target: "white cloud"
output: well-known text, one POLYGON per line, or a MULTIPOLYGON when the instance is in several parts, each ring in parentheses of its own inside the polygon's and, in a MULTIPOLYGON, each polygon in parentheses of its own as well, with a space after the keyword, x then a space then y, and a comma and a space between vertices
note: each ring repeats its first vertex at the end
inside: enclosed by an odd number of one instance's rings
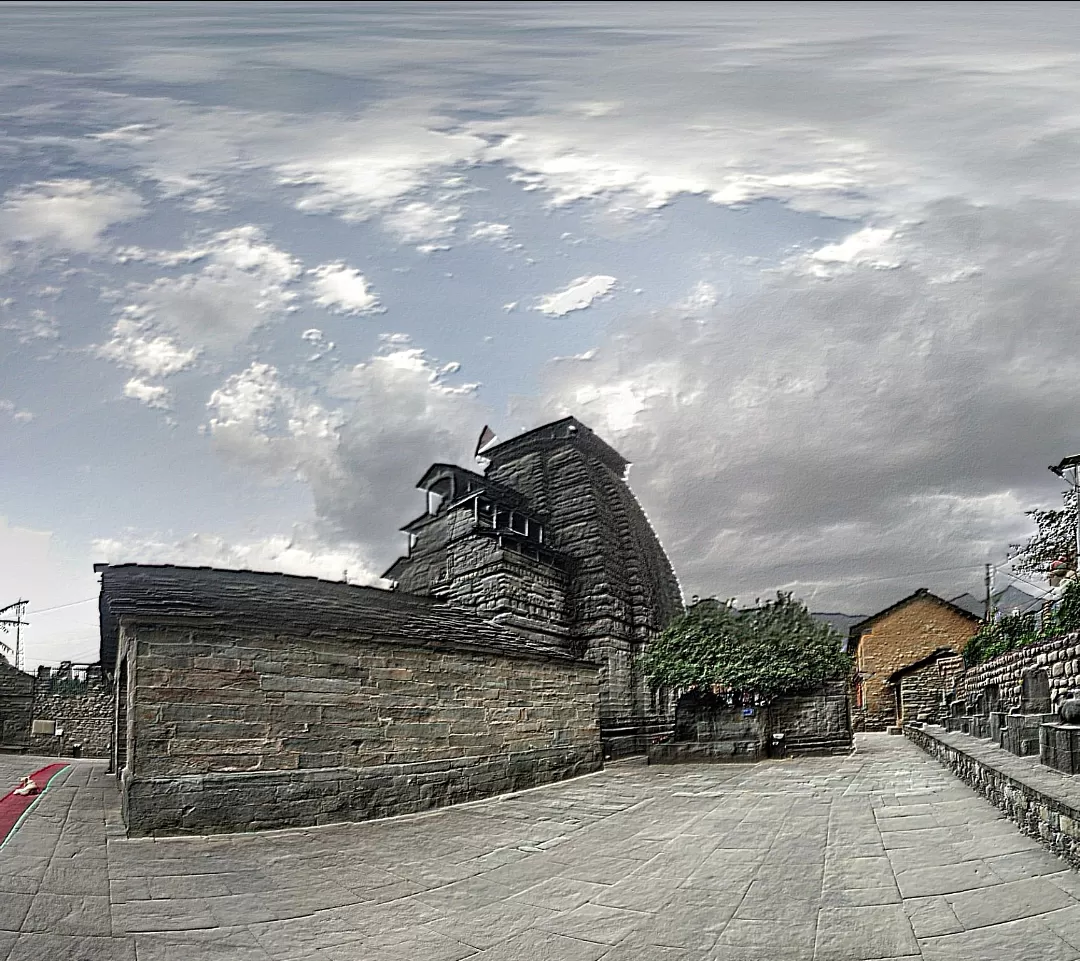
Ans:
MULTIPOLYGON (((430 182, 437 174, 458 165, 475 162, 486 145, 475 134, 440 130, 441 121, 431 113, 429 105, 420 101, 400 100, 381 104, 354 120, 326 125, 305 143, 289 144, 292 159, 281 158, 275 165, 283 184, 312 187, 297 204, 300 210, 338 213, 348 220, 363 220, 378 212, 383 212, 430 182)), ((413 210, 411 216, 425 221, 424 211, 413 210)), ((411 215, 403 211, 401 223, 406 228, 411 215)))
POLYGON ((333 341, 327 340, 323 332, 315 327, 304 331, 301 335, 301 339, 313 347, 315 352, 308 356, 308 362, 313 362, 319 360, 333 351, 336 345, 333 341))
POLYGON ((888 228, 865 227, 849 235, 842 242, 824 245, 809 255, 810 265, 810 272, 818 276, 830 276, 835 268, 864 265, 880 269, 894 269, 899 266, 899 262, 884 255, 883 250, 896 236, 896 232, 888 228))
POLYGON ((255 362, 239 373, 230 376, 221 387, 211 394, 207 406, 210 413, 208 428, 216 446, 235 459, 262 467, 276 473, 294 473, 302 477, 334 472, 334 459, 342 418, 340 413, 329 410, 299 390, 283 384, 278 370, 271 365, 255 362))
MULTIPOLYGON (((591 363, 550 365, 551 389, 534 414, 535 422, 572 412, 611 439, 634 464, 634 484, 672 557, 687 593, 762 596, 792 583, 822 609, 870 612, 923 585, 947 596, 978 587, 983 561, 1003 558, 1007 543, 1023 540, 1030 528, 1024 509, 1058 500, 1057 489, 1040 466, 1073 447, 1073 412, 1080 403, 1080 331, 1071 320, 1080 289, 1069 266, 1080 254, 1071 225, 1076 210, 1055 205, 1020 205, 1008 211, 953 203, 889 240, 889 256, 902 264, 895 270, 837 269, 827 284, 801 270, 775 272, 758 293, 711 307, 706 320, 681 308, 631 318, 603 341, 591 363), (943 285, 937 278, 973 262, 984 268, 943 285)), ((840 252, 857 266, 862 253, 851 243, 840 252)))
POLYGON ((550 316, 563 316, 572 311, 588 308, 597 300, 606 296, 616 284, 616 278, 606 275, 580 276, 563 289, 540 299, 536 309, 550 316))
POLYGON ((201 269, 174 277, 163 277, 146 284, 131 284, 127 290, 133 301, 123 308, 122 317, 143 329, 165 329, 177 338, 184 349, 229 350, 246 340, 257 328, 294 308, 296 293, 290 288, 303 271, 300 262, 271 243, 260 228, 248 225, 219 232, 197 247, 145 256, 149 262, 202 264, 201 269))
POLYGON ((29 410, 20 408, 13 402, 9 400, 0 400, 0 413, 10 417, 12 421, 19 424, 28 423, 34 419, 34 414, 29 410))
POLYGON ((26 317, 17 313, 12 308, 14 302, 10 298, 0 302, 0 311, 9 316, 0 323, 0 330, 7 330, 13 332, 19 344, 27 344, 39 341, 56 341, 59 337, 59 326, 56 318, 43 309, 37 308, 31 309, 26 317))
POLYGON ((384 351, 367 362, 354 366, 350 371, 339 373, 333 383, 334 393, 342 397, 355 397, 360 384, 366 384, 373 379, 384 383, 396 381, 401 384, 412 382, 418 386, 421 381, 425 381, 429 389, 437 394, 462 395, 474 393, 478 385, 469 383, 455 386, 444 383, 446 376, 458 372, 460 364, 453 362, 440 366, 434 364, 423 349, 405 346, 392 335, 386 339, 384 351))
POLYGON ((448 245, 439 242, 449 239, 455 232, 457 223, 461 218, 460 208, 453 206, 437 206, 423 201, 414 201, 401 205, 386 213, 382 219, 383 226, 403 243, 416 244, 420 251, 427 253, 440 249, 448 249, 448 245))
MULTIPOLYGON (((720 300, 716 286, 706 281, 699 281, 685 298, 676 305, 680 309, 696 312, 701 312, 709 310, 717 305, 720 300)), ((641 292, 635 289, 635 293, 641 292)))
POLYGON ((372 568, 363 547, 354 543, 327 543, 301 525, 288 535, 279 534, 248 541, 235 541, 214 534, 198 533, 176 540, 169 540, 132 533, 119 537, 98 539, 93 542, 94 555, 106 563, 176 564, 186 566, 209 566, 223 569, 273 572, 341 581, 347 578, 348 583, 373 586, 387 586, 372 568))
POLYGON ((507 224, 481 221, 474 224, 468 235, 468 240, 492 242, 504 246, 508 244, 511 234, 511 227, 507 224))
POLYGON ((331 376, 325 398, 319 399, 286 383, 280 371, 270 365, 257 363, 230 378, 210 397, 208 430, 218 451, 233 461, 257 470, 263 476, 296 476, 310 487, 319 522, 346 538, 365 541, 376 556, 388 558, 403 545, 397 528, 418 505, 410 478, 418 477, 433 459, 468 457, 468 439, 486 415, 476 400, 475 385, 448 383, 458 365, 438 363, 396 335, 387 335, 381 354, 331 376))
POLYGON ((551 363, 564 362, 588 362, 596 358, 598 352, 596 348, 592 348, 579 354, 563 356, 556 356, 551 359, 551 363))
POLYGON ((169 409, 169 392, 167 388, 161 385, 153 385, 139 378, 131 378, 124 386, 123 392, 125 397, 137 400, 149 407, 165 410, 169 409))
POLYGON ((315 278, 311 285, 315 303, 336 313, 350 315, 378 313, 382 311, 378 296, 373 292, 369 283, 359 271, 339 261, 320 265, 307 272, 315 278))
POLYGON ((200 353, 197 348, 181 349, 174 340, 165 336, 147 336, 139 323, 129 318, 122 317, 114 324, 111 341, 98 348, 99 355, 120 365, 153 377, 162 377, 172 375, 193 365, 200 353))
POLYGON ((128 187, 113 183, 103 183, 79 179, 64 179, 38 182, 9 191, 0 205, 0 243, 38 245, 50 252, 98 253, 105 247, 104 235, 113 225, 129 221, 144 215, 145 207, 139 195, 128 187))

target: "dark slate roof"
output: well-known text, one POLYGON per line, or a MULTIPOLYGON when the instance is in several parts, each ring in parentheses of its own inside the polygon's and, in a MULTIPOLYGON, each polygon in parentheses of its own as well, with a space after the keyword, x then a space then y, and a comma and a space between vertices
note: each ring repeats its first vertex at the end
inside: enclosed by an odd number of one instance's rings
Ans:
POLYGON ((909 664, 903 666, 892 673, 886 680, 886 684, 895 684, 906 674, 918 669, 945 656, 959 657, 956 651, 949 647, 940 647, 929 654, 909 664))
POLYGON ((980 599, 968 592, 950 599, 950 603, 962 608, 977 616, 982 617, 985 609, 985 601, 980 599))
POLYGON ((811 612, 810 616, 820 623, 826 624, 846 636, 849 629, 853 624, 858 623, 866 619, 867 615, 861 614, 854 615, 850 614, 825 612, 811 612))
POLYGON ((851 625, 849 629, 849 636, 855 638, 861 629, 875 620, 892 612, 918 599, 925 598, 935 602, 973 621, 979 621, 980 617, 968 610, 932 593, 926 588, 921 588, 882 610, 851 625))
POLYGON ((438 462, 431 465, 415 487, 426 490, 443 478, 455 476, 460 480, 471 482, 477 490, 482 490, 494 499, 503 501, 512 506, 527 507, 527 497, 514 489, 468 469, 455 465, 438 462))
POLYGON ((131 565, 95 565, 101 573, 101 663, 107 673, 114 670, 118 644, 119 620, 129 618, 145 624, 178 620, 188 624, 231 630, 274 632, 297 636, 364 639, 426 647, 464 649, 515 657, 540 657, 575 660, 561 648, 503 628, 471 612, 428 597, 306 577, 279 574, 198 567, 131 565))

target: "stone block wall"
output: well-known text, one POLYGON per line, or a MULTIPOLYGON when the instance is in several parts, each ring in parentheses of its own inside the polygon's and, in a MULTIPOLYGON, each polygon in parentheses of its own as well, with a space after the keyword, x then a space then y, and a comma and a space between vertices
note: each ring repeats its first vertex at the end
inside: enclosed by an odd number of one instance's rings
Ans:
POLYGON ((487 617, 502 616, 500 623, 519 629, 561 638, 569 649, 568 582, 565 572, 510 550, 499 550, 495 538, 488 536, 475 536, 456 541, 449 549, 448 556, 452 577, 444 588, 432 593, 452 603, 475 610, 487 617))
POLYGON ((937 759, 961 780, 997 807, 1026 834, 1037 839, 1076 868, 1080 868, 1080 811, 1062 795, 1058 795, 1013 772, 1006 772, 970 751, 948 743, 932 731, 905 726, 904 731, 907 737, 929 754, 937 759))
POLYGON ((943 647, 959 652, 978 628, 978 623, 930 596, 916 598, 892 611, 884 613, 869 625, 869 633, 864 633, 858 643, 856 654, 857 668, 861 676, 861 704, 856 704, 852 714, 857 729, 882 730, 897 723, 897 708, 894 688, 885 682, 893 672, 922 658, 943 647))
POLYGON ((34 681, 33 676, 18 670, 0 655, 0 745, 10 750, 21 750, 28 744, 32 718, 34 681))
POLYGON ((957 677, 953 693, 954 700, 963 701, 973 710, 978 698, 991 687, 997 687, 1000 710, 1007 711, 1021 708, 1024 676, 1033 671, 1043 669, 1049 680, 1051 709, 1055 709, 1072 687, 1080 688, 1080 634, 1070 634, 1004 653, 984 663, 971 667, 957 677))
POLYGON ((951 689, 956 677, 963 671, 963 660, 961 656, 943 656, 904 675, 900 682, 901 710, 901 722, 914 720, 929 723, 942 723, 947 713, 944 694, 951 689))
POLYGON ((591 659, 601 664, 601 714, 606 718, 645 717, 649 708, 649 692, 635 660, 650 639, 682 611, 682 598, 675 575, 655 533, 625 480, 626 461, 584 427, 561 423, 543 428, 489 451, 492 461, 485 475, 524 494, 534 510, 546 518, 551 545, 573 557, 575 564, 569 583, 569 610, 572 637, 591 659))
POLYGON ((601 764, 596 666, 568 659, 509 655, 459 648, 382 643, 371 637, 353 640, 124 625, 121 656, 128 655, 131 681, 128 764, 123 776, 127 824, 131 835, 207 832, 301 825, 402 814, 531 786, 598 769, 601 764))
POLYGON ((815 690, 788 695, 775 699, 768 707, 768 729, 770 733, 783 733, 786 751, 797 753, 817 747, 824 749, 841 749, 852 745, 852 724, 848 684, 847 680, 830 680, 815 690))
POLYGON ((33 719, 38 720, 55 720, 57 729, 63 730, 63 736, 31 735, 28 746, 32 752, 52 756, 68 756, 75 745, 79 745, 80 757, 106 758, 110 756, 113 728, 114 695, 111 687, 101 686, 81 693, 47 693, 40 690, 36 692, 33 701, 33 719))

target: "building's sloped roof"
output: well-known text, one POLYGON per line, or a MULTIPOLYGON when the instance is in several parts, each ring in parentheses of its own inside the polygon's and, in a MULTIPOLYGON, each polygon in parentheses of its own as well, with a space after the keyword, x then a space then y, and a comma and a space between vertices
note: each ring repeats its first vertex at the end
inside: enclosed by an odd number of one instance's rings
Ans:
POLYGON ((950 599, 950 603, 962 608, 972 614, 979 617, 983 615, 985 608, 985 601, 980 599, 968 592, 950 599))
POLYGON ((111 672, 115 667, 120 619, 129 618, 145 623, 180 621, 215 629, 299 636, 373 640, 436 648, 460 648, 515 657, 544 657, 574 660, 564 649, 504 628, 473 613, 429 597, 292 575, 195 567, 132 565, 96 565, 101 574, 101 661, 104 670, 111 672))
POLYGON ((861 614, 850 614, 827 612, 811 612, 810 616, 816 621, 826 624, 842 634, 846 636, 849 629, 853 624, 858 623, 866 619, 867 615, 861 614))
POLYGON ((928 599, 957 613, 973 621, 979 621, 979 616, 968 610, 932 593, 926 588, 921 588, 882 610, 851 625, 848 632, 852 638, 856 637, 860 630, 874 621, 908 604, 920 599, 928 599))

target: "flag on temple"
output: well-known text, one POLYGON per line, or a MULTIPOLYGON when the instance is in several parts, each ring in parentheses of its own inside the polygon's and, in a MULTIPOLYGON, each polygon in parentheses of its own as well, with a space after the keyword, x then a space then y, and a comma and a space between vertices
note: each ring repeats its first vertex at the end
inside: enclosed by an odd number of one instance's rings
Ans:
POLYGON ((489 426, 485 425, 482 430, 479 437, 474 456, 479 456, 482 450, 489 445, 496 439, 496 435, 489 426))

